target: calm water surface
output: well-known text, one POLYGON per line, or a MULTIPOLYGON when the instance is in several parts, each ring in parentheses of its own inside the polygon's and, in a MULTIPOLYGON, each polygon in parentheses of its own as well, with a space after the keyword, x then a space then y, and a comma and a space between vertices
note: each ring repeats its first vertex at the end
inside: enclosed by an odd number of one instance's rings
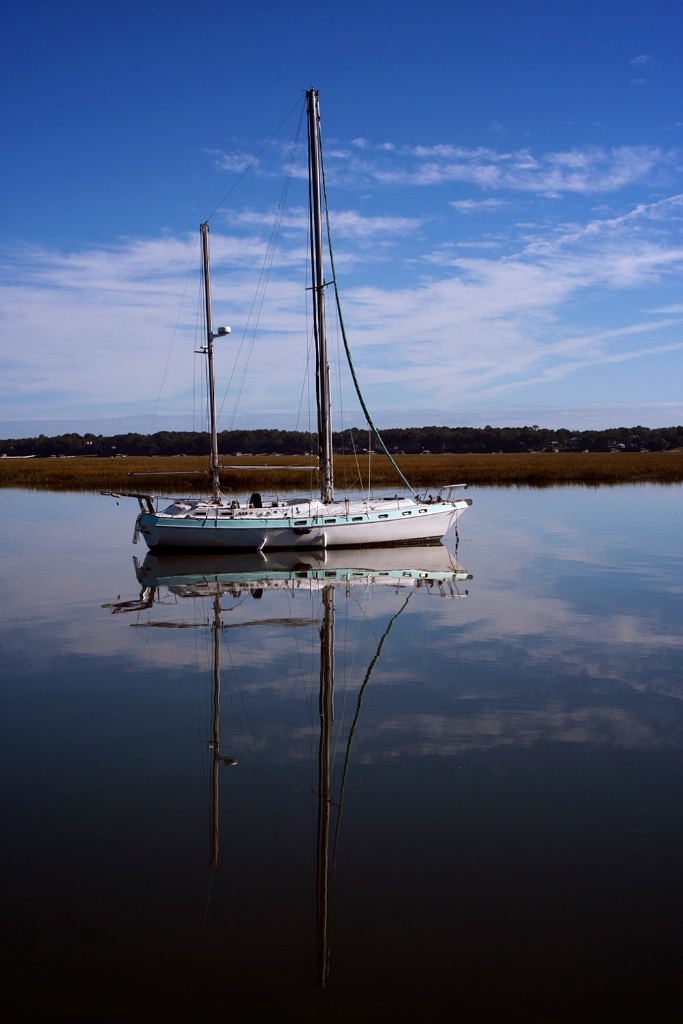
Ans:
MULTIPOLYGON (((207 575, 207 565, 145 564, 160 586, 142 586, 136 575, 131 539, 137 505, 93 496, 1 491, 3 930, 13 1021, 41 1015, 91 1021, 310 1020, 491 1019, 604 1020, 637 1007, 657 1021, 678 1019, 669 1002, 681 993, 683 826, 683 690, 681 488, 629 488, 471 491, 475 504, 461 519, 457 561, 465 572, 448 584, 427 577, 453 561, 455 537, 446 538, 450 554, 430 555, 422 582, 309 581, 304 558, 288 580, 207 575)), ((396 553, 391 568, 412 569, 416 558, 396 553)), ((346 567, 365 562, 356 552, 346 567)))

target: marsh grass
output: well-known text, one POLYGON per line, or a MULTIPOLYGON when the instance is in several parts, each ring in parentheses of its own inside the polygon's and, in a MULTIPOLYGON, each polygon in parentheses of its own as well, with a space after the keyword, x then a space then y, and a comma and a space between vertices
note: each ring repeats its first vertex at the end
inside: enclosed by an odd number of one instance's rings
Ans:
MULTIPOLYGON (((465 483, 478 486, 517 486, 544 487, 562 485, 585 485, 589 486, 646 483, 675 484, 683 482, 683 451, 655 453, 427 455, 399 456, 397 461, 406 477, 417 490, 435 489, 451 483, 465 483)), ((92 458, 0 459, 0 487, 55 491, 130 491, 146 493, 174 493, 186 495, 206 492, 208 482, 206 458, 180 456, 169 458, 92 458)), ((305 464, 305 460, 297 456, 277 458, 251 456, 229 459, 231 465, 264 466, 263 470, 231 470, 220 473, 225 492, 308 490, 316 481, 316 473, 283 469, 288 466, 305 464)), ((358 461, 352 456, 338 456, 335 460, 335 486, 339 492, 368 486, 368 459, 358 461)), ((371 474, 374 488, 397 488, 402 484, 387 459, 377 456, 372 459, 371 474)))

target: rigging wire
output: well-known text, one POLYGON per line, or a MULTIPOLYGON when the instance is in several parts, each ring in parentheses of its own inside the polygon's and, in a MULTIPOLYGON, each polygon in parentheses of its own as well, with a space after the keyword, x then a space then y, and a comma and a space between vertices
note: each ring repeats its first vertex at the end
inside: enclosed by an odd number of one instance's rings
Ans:
MULTIPOLYGON (((150 426, 150 433, 153 433, 154 424, 156 420, 171 359, 175 342, 178 332, 182 309, 195 262, 198 245, 198 235, 194 243, 191 259, 190 259, 177 317, 166 360, 150 426)), ((232 185, 221 201, 206 219, 207 224, 222 207, 228 198, 255 163, 272 142, 297 107, 301 105, 301 110, 294 148, 296 151, 296 142, 299 136, 303 114, 303 104, 299 98, 296 103, 287 113, 275 130, 232 185)), ((194 374, 192 419, 194 431, 197 412, 195 404, 196 384, 196 376, 194 374)), ((207 400, 206 412, 202 411, 202 417, 206 416, 207 424, 202 429, 208 429, 208 393, 207 400)), ((291 179, 292 167, 294 156, 293 152, 288 171, 288 180, 291 179)), ((199 328, 199 317, 195 332, 195 350, 197 346, 197 332, 199 328)), ((197 189, 197 199, 198 205, 201 211, 201 203, 197 189)), ((194 163, 192 167, 195 180, 195 187, 197 184, 194 163)), ((202 389, 209 386, 207 380, 206 385, 202 382, 202 389)), ((268 274, 272 265, 272 255, 271 255, 268 274)), ((274 240, 271 235, 271 246, 274 247, 274 240)), ((279 223, 281 223, 282 215, 280 215, 279 223)), ((243 384, 244 372, 241 379, 243 384)), ((200 295, 202 294, 200 281, 200 295)), ((287 193, 285 188, 283 195, 287 193)), ((201 301, 198 306, 201 308, 201 301)))
POLYGON ((150 434, 154 432, 153 430, 162 396, 173 350, 178 333, 181 314, 189 284, 192 275, 197 249, 197 238, 195 238, 194 244, 190 261, 188 266, 175 324, 170 343, 155 405, 150 426, 150 434))
POLYGON ((386 446, 380 433, 373 421, 363 398, 348 344, 342 313, 335 269, 330 227, 325 175, 321 128, 320 133, 320 159, 328 243, 332 279, 339 322, 347 360, 356 393, 368 425, 375 435, 382 449, 388 458, 406 487, 416 497, 416 493, 400 469, 386 446))
POLYGON ((218 416, 222 415, 227 398, 241 358, 242 366, 238 377, 236 394, 229 429, 234 425, 253 349, 273 265, 277 243, 284 218, 287 197, 292 179, 304 112, 302 107, 294 141, 291 149, 286 173, 263 263, 258 278, 256 290, 239 346, 233 369, 228 380, 218 416))
POLYGON ((275 130, 232 185, 221 201, 206 219, 207 224, 221 208, 240 182, 257 161, 258 159, 271 143, 280 130, 302 101, 299 99, 289 111, 275 130))
POLYGON ((331 893, 330 899, 333 899, 334 883, 339 837, 339 832, 344 800, 344 795, 353 738, 360 716, 365 689, 369 682, 373 671, 379 659, 384 644, 396 621, 404 611, 415 592, 411 590, 408 594, 402 606, 391 618, 379 641, 374 655, 368 666, 362 683, 358 693, 356 710, 348 737, 340 787, 336 825, 334 837, 332 858, 331 893))
MULTIPOLYGON (((313 434, 311 422, 311 376, 310 372, 311 360, 311 352, 314 344, 312 332, 310 332, 308 325, 308 304, 306 304, 306 323, 307 327, 306 334, 308 341, 304 371, 302 379, 296 418, 293 430, 299 430, 299 423, 302 416, 302 411, 304 404, 304 400, 307 394, 307 405, 308 419, 306 432, 308 435, 308 448, 309 452, 313 450, 314 446, 313 441, 313 434)), ((313 476, 320 477, 319 468, 317 473, 311 475, 311 484, 313 476)), ((309 493, 312 493, 313 488, 309 487, 309 493)))
MULTIPOLYGON (((203 296, 204 292, 203 275, 200 275, 198 282, 197 307, 197 313, 195 321, 195 335, 194 348, 195 354, 203 354, 204 339, 206 338, 206 314, 203 296)), ((208 370, 206 361, 203 357, 200 362, 200 383, 202 398, 202 403, 199 413, 203 421, 202 430, 208 429, 209 419, 209 406, 210 400, 208 378, 208 370)), ((196 426, 196 409, 195 405, 196 385, 196 359, 195 366, 193 393, 193 430, 196 426)))

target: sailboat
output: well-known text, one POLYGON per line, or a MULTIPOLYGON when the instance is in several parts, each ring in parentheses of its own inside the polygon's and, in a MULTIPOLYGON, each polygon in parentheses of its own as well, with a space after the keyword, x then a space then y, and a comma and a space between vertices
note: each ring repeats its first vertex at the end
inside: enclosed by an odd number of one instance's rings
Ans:
POLYGON ((422 543, 440 540, 472 500, 455 497, 456 486, 438 492, 435 497, 420 497, 410 487, 384 445, 371 420, 352 372, 361 405, 379 442, 412 495, 386 498, 358 497, 335 498, 329 372, 326 335, 325 288, 335 283, 331 254, 332 282, 326 281, 323 254, 323 222, 322 199, 324 189, 318 94, 313 88, 307 92, 312 295, 316 361, 316 389, 320 482, 320 495, 264 502, 256 492, 245 504, 221 493, 218 452, 214 366, 214 340, 231 332, 229 327, 213 329, 210 275, 209 223, 201 223, 206 333, 205 351, 208 367, 212 493, 207 497, 177 499, 160 511, 151 495, 136 494, 140 507, 133 541, 141 536, 150 549, 219 549, 224 551, 384 546, 422 543))

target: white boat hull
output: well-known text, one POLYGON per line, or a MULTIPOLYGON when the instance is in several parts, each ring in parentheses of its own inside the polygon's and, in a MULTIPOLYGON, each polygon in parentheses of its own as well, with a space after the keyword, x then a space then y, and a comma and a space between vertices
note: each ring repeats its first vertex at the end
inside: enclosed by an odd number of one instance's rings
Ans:
POLYGON ((461 512, 471 504, 470 499, 424 502, 403 498, 340 502, 326 506, 316 501, 262 508, 235 509, 229 505, 195 501, 177 502, 164 512, 142 512, 138 517, 135 534, 141 534, 149 548, 247 550, 385 546, 422 543, 441 539, 455 522, 461 512))

